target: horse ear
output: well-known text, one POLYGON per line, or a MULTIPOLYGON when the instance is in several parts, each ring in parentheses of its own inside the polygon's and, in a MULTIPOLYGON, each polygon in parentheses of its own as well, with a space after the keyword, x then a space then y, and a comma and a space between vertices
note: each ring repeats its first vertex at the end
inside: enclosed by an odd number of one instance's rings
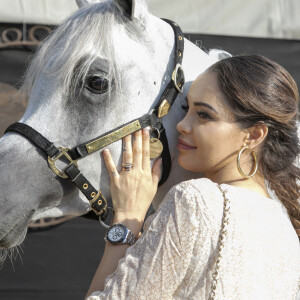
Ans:
MULTIPOLYGON (((114 3, 117 8, 120 12, 131 20, 135 18, 137 19, 141 19, 141 17, 143 9, 138 9, 142 7, 143 6, 139 4, 137 8, 136 5, 136 0, 113 0, 114 3)), ((91 4, 98 3, 102 0, 76 0, 76 2, 79 8, 86 5, 91 4)))
POLYGON ((91 4, 93 4, 99 2, 99 0, 76 0, 77 5, 79 8, 86 5, 91 4))
POLYGON ((132 20, 135 16, 135 5, 136 1, 134 0, 114 0, 114 2, 116 6, 122 14, 126 16, 132 20))

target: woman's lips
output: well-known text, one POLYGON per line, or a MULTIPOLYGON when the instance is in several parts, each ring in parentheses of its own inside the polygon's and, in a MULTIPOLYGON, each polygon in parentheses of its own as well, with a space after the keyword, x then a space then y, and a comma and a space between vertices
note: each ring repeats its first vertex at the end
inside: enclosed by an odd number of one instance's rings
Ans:
POLYGON ((178 140, 178 144, 177 145, 178 149, 185 150, 191 150, 196 148, 198 148, 191 145, 179 138, 178 140))

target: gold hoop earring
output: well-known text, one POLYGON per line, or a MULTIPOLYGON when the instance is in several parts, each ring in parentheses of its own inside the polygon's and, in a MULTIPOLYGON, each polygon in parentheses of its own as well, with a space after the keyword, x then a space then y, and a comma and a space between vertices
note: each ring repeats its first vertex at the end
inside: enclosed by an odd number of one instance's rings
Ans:
POLYGON ((253 156, 255 166, 254 167, 254 171, 250 174, 246 174, 242 171, 240 163, 240 158, 242 154, 248 147, 249 146, 246 146, 242 147, 237 156, 237 167, 240 174, 245 178, 249 178, 253 177, 256 173, 258 168, 258 162, 254 151, 251 151, 251 152, 253 156))

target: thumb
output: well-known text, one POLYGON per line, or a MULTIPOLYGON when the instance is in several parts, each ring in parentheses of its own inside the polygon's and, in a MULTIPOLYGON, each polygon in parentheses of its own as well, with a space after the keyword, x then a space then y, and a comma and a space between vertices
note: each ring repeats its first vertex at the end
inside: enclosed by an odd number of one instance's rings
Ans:
POLYGON ((152 180, 153 184, 155 184, 157 186, 161 176, 161 170, 162 162, 162 158, 160 158, 156 160, 153 166, 152 171, 152 180))

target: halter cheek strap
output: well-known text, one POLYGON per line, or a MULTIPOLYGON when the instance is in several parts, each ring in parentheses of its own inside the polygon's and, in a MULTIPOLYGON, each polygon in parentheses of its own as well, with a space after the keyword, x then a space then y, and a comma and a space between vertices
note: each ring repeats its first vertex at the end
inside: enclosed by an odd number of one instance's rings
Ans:
POLYGON ((33 143, 47 155, 48 161, 49 166, 55 174, 63 178, 67 178, 75 184, 86 197, 89 201, 92 209, 96 215, 100 215, 100 217, 106 219, 107 209, 107 202, 99 190, 99 193, 82 174, 78 168, 77 161, 72 159, 65 148, 57 147, 42 135, 34 129, 26 124, 17 122, 11 125, 6 129, 5 133, 10 132, 14 132, 24 136, 33 143), (61 176, 61 169, 57 172, 53 171, 53 167, 50 165, 49 161, 56 161, 59 159, 64 159, 64 162, 68 162, 68 164, 64 171, 65 176, 61 176))
POLYGON ((171 167, 171 159, 165 130, 162 123, 161 118, 166 115, 173 104, 178 94, 182 92, 184 81, 184 73, 181 66, 182 62, 184 46, 184 40, 182 32, 179 26, 170 20, 162 19, 172 26, 175 36, 175 57, 174 62, 175 68, 172 74, 172 78, 162 94, 157 104, 150 113, 129 122, 116 128, 85 143, 80 144, 72 148, 57 147, 46 138, 34 129, 26 124, 17 122, 9 126, 4 133, 15 132, 27 138, 47 155, 48 164, 51 170, 58 176, 73 182, 86 197, 89 201, 93 211, 102 221, 106 219, 108 212, 107 201, 100 191, 96 190, 80 171, 78 167, 77 160, 84 158, 88 155, 100 150, 118 140, 134 132, 143 128, 150 127, 154 128, 158 131, 163 147, 162 157, 163 159, 163 173, 159 185, 163 184, 167 179, 169 175, 171 167), (64 169, 60 169, 56 164, 57 161, 63 162, 67 165, 64 169))

